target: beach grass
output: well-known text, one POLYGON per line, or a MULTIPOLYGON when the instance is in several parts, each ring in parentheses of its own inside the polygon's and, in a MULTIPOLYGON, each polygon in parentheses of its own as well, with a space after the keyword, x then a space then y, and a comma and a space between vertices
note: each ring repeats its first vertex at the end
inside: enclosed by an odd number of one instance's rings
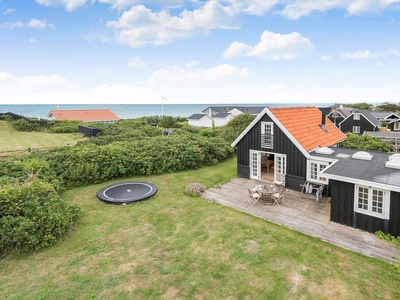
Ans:
POLYGON ((23 152, 30 148, 34 150, 37 149, 43 149, 58 146, 72 145, 80 140, 85 139, 82 135, 76 134, 47 133, 45 132, 27 132, 19 131, 15 130, 10 122, 4 121, 0 121, 0 155, 8 154, 19 151, 23 152))
POLYGON ((379 299, 399 299, 399 268, 394 265, 337 247, 323 241, 209 201, 201 197, 188 197, 183 190, 189 183, 198 182, 208 187, 221 185, 236 176, 236 158, 198 170, 131 179, 151 182, 158 186, 158 193, 149 200, 122 206, 106 204, 95 198, 99 189, 116 181, 66 191, 62 196, 69 201, 80 204, 83 213, 74 231, 66 238, 53 247, 32 254, 13 254, 0 258, 0 299, 379 299))

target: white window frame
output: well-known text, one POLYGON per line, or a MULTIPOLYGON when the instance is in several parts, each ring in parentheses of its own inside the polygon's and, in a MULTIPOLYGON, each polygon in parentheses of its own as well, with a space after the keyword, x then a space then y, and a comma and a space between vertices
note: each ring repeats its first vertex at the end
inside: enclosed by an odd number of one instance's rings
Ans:
POLYGON ((353 120, 360 120, 360 113, 354 113, 353 116, 353 120))
POLYGON ((400 122, 395 122, 394 124, 394 128, 393 129, 397 131, 400 130, 400 122))
POLYGON ((354 201, 354 210, 355 212, 371 216, 382 219, 389 219, 390 199, 390 191, 376 188, 370 186, 356 185, 355 184, 354 201), (374 192, 381 193, 382 197, 382 212, 377 212, 373 210, 377 207, 374 207, 375 200, 374 202, 374 192), (359 194, 366 196, 364 204, 365 208, 359 207, 359 194))
POLYGON ((267 135, 268 133, 268 131, 270 131, 269 135, 271 136, 271 140, 267 144, 266 142, 262 140, 261 143, 261 147, 264 148, 273 149, 273 138, 274 132, 273 134, 274 125, 273 127, 274 123, 272 122, 261 122, 261 134, 263 135, 267 135))
POLYGON ((332 162, 313 160, 308 160, 307 163, 307 181, 313 182, 317 183, 328 184, 328 179, 321 174, 319 173, 323 170, 328 167, 331 163, 332 162))
POLYGON ((353 126, 352 131, 352 133, 356 134, 360 133, 360 126, 353 126))

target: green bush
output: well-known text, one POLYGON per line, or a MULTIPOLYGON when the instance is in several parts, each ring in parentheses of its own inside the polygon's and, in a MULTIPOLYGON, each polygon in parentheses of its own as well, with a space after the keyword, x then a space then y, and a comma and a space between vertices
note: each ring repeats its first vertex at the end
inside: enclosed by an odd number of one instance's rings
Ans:
POLYGON ((79 207, 63 200, 54 189, 51 184, 42 181, 34 177, 31 182, 2 184, 0 187, 0 252, 6 252, 12 250, 36 250, 51 245, 58 239, 67 233, 70 228, 75 224, 80 213, 79 207))
POLYGON ((387 152, 389 151, 389 147, 387 143, 381 141, 378 137, 374 137, 367 135, 359 135, 351 133, 347 133, 346 136, 347 136, 346 141, 343 142, 342 145, 343 148, 352 148, 362 150, 369 150, 374 151, 387 152))
POLYGON ((46 127, 44 126, 42 126, 38 123, 31 123, 25 119, 18 119, 20 120, 13 121, 13 126, 16 130, 21 131, 42 131, 46 129, 46 127))
POLYGON ((102 182, 119 177, 138 176, 168 173, 185 170, 196 169, 202 166, 214 164, 225 159, 235 153, 229 144, 218 138, 207 138, 196 135, 173 135, 163 136, 111 143, 104 145, 98 145, 90 143, 75 147, 60 147, 49 150, 43 157, 48 165, 47 170, 54 172, 54 176, 66 184, 68 188, 78 186, 102 182))
POLYGON ((53 133, 73 133, 78 132, 79 128, 79 125, 82 125, 83 123, 82 121, 78 121, 76 120, 72 121, 66 120, 61 120, 59 121, 53 121, 49 122, 48 127, 48 132, 53 133))

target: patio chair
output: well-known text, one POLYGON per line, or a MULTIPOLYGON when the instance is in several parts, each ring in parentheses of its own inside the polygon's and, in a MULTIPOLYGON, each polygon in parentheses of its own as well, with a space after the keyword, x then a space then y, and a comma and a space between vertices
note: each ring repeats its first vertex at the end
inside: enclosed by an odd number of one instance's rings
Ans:
POLYGON ((272 198, 275 204, 279 205, 277 206, 282 205, 278 202, 282 202, 282 204, 285 204, 284 197, 284 195, 286 191, 286 189, 282 189, 279 193, 276 193, 272 194, 272 198))
POLYGON ((248 188, 249 195, 250 197, 248 201, 252 206, 257 203, 257 202, 261 197, 261 195, 256 191, 258 190, 248 188))

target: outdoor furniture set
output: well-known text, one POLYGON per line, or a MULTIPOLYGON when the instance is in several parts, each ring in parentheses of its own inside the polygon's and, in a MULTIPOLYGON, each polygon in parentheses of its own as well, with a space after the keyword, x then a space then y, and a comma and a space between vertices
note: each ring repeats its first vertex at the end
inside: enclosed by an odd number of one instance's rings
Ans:
POLYGON ((267 183, 263 185, 257 185, 252 189, 248 188, 249 196, 250 196, 248 201, 252 206, 256 204, 260 199, 264 199, 271 202, 271 203, 279 205, 285 204, 284 197, 286 190, 285 188, 281 189, 280 189, 273 183, 267 183))

